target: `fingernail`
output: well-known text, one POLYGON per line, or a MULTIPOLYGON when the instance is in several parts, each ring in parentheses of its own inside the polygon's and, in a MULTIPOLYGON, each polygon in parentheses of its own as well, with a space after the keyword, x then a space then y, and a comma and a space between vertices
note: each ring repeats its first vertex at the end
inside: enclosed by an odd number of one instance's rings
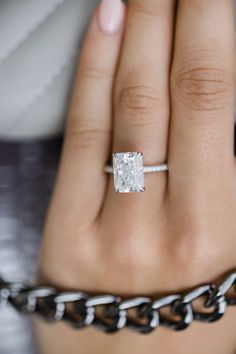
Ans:
POLYGON ((124 5, 121 0, 102 0, 100 6, 98 14, 98 19, 101 30, 107 33, 111 34, 115 33, 120 29, 123 22, 124 14, 124 5))

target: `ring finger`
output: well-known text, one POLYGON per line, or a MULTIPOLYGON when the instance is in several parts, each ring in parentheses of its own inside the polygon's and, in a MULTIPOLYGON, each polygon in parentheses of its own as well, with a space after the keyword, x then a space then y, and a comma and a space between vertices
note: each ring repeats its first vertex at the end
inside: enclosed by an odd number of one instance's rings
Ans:
MULTIPOLYGON (((171 55, 173 25, 174 1, 158 0, 130 0, 128 4, 127 29, 125 35, 116 82, 114 96, 114 121, 113 152, 140 151, 144 153, 144 163, 151 165, 162 163, 166 161, 169 117, 169 71, 171 55)), ((142 196, 135 194, 127 196, 118 196, 114 192, 113 180, 110 181, 108 197, 112 204, 123 210, 121 203, 125 203, 125 210, 127 210, 127 197, 132 204, 146 206, 145 200, 150 201, 150 197, 156 202, 162 200, 160 191, 165 191, 166 173, 156 173, 146 175, 146 187, 145 192, 142 196)), ((110 211, 112 206, 108 202, 110 211)))

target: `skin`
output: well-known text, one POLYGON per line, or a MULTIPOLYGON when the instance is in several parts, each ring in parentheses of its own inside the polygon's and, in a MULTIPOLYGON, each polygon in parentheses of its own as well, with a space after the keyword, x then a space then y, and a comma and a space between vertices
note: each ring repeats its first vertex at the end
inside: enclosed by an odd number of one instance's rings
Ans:
MULTIPOLYGON (((63 151, 56 184, 46 221, 39 265, 39 281, 64 289, 82 289, 89 292, 101 292, 132 296, 144 293, 148 295, 182 291, 203 283, 216 281, 227 272, 235 268, 236 232, 235 212, 236 208, 236 174, 234 150, 235 43, 234 34, 233 0, 180 0, 177 5, 174 0, 129 0, 123 26, 115 34, 108 34, 102 31, 97 22, 99 7, 93 17, 83 47, 68 117, 63 151), (103 169, 112 151, 143 151, 146 165, 168 161, 169 173, 146 174, 146 189, 145 193, 115 194, 112 177, 105 174, 103 169)), ((79 332, 61 324, 51 326, 39 320, 34 323, 41 352, 45 354, 104 353, 120 354, 129 351, 137 354, 146 352, 172 354, 206 353, 211 354, 233 354, 236 349, 235 333, 236 309, 230 308, 224 318, 213 324, 194 323, 187 331, 177 333, 160 328, 149 336, 142 336, 126 330, 110 337, 92 328, 79 332)))

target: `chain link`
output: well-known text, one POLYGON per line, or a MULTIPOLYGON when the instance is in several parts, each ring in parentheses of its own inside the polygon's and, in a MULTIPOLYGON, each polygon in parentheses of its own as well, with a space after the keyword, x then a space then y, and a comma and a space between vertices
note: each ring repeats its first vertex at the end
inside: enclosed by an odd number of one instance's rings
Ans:
POLYGON ((134 331, 141 333, 149 333, 161 326, 177 331, 185 329, 194 321, 209 322, 213 322, 219 320, 225 313, 228 306, 236 305, 236 271, 226 277, 220 285, 212 284, 201 285, 186 293, 169 295, 158 298, 144 297, 135 297, 124 299, 118 296, 110 295, 90 295, 84 292, 76 291, 61 292, 51 287, 37 286, 29 286, 20 282, 9 282, 0 277, 0 305, 10 304, 19 312, 25 314, 36 314, 49 322, 65 321, 75 328, 80 329, 85 328, 92 325, 104 332, 111 333, 119 331, 126 327, 134 331), (196 309, 195 301, 201 302, 201 310, 196 309))

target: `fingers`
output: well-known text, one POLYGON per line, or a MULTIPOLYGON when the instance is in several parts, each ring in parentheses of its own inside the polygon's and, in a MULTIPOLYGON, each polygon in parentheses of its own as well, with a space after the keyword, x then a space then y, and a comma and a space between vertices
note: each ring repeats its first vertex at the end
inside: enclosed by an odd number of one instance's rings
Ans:
POLYGON ((93 18, 85 40, 80 57, 80 62, 73 93, 70 108, 66 132, 64 149, 55 198, 61 207, 70 208, 78 226, 80 218, 84 223, 89 218, 95 218, 103 200, 106 181, 106 177, 103 169, 108 156, 111 131, 111 98, 113 81, 120 47, 125 11, 124 6, 120 0, 103 0, 93 18))
POLYGON ((233 146, 234 126, 234 72, 235 62, 233 1, 191 0, 180 0, 177 19, 176 37, 172 75, 172 114, 168 160, 170 169, 169 179, 170 189, 182 194, 189 195, 194 189, 198 188, 199 195, 207 196, 206 187, 208 191, 215 190, 215 185, 219 189, 219 182, 223 183, 222 175, 232 179, 232 174, 234 162, 233 146))

